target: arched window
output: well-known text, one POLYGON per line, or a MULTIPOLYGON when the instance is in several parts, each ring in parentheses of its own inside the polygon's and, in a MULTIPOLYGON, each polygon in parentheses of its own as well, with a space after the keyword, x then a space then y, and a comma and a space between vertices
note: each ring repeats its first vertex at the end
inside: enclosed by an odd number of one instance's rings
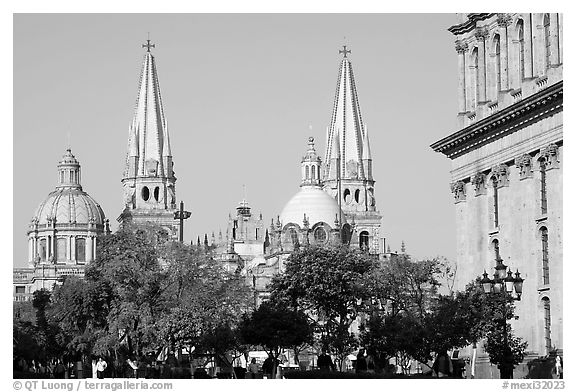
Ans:
POLYGON ((309 167, 307 164, 305 167, 305 179, 309 179, 309 167))
POLYGON ((546 351, 548 353, 552 350, 551 338, 551 310, 550 301, 548 297, 544 297, 542 298, 544 325, 544 335, 546 351))
POLYGON ((493 65, 494 79, 491 87, 492 89, 492 94, 491 99, 495 101, 498 99, 498 93, 501 89, 501 65, 500 42, 500 37, 497 33, 494 37, 493 44, 494 55, 493 59, 494 61, 493 65))
POLYGON ((312 180, 315 180, 316 178, 316 170, 315 170, 316 168, 313 164, 311 167, 311 176, 312 180))
POLYGON ((327 238, 327 234, 325 229, 321 226, 318 226, 314 231, 314 238, 317 243, 322 244, 326 242, 327 238))
POLYGON ((80 262, 85 262, 86 260, 86 239, 84 238, 76 238, 75 242, 76 246, 76 260, 80 262))
POLYGON ((493 220, 494 226, 496 229, 499 225, 499 221, 498 200, 498 181, 495 175, 491 179, 493 194, 493 220))
POLYGON ((540 200, 541 214, 543 215, 547 214, 547 188, 546 179, 547 181, 546 174, 546 164, 544 159, 539 160, 540 182, 540 200))
POLYGON ((469 95, 470 107, 474 112, 476 109, 476 105, 478 101, 479 85, 478 87, 479 82, 478 71, 478 49, 476 46, 472 51, 470 57, 470 65, 469 69, 470 81, 469 85, 471 86, 469 95))
POLYGON ((160 191, 159 187, 155 187, 154 190, 154 197, 155 201, 158 201, 159 199, 159 191, 160 191))
POLYGON ((544 14, 543 21, 544 33, 545 55, 545 69, 549 68, 551 63, 551 47, 550 24, 550 14, 546 13, 548 14, 544 14))
POLYGON ((65 238, 57 238, 57 249, 56 256, 58 261, 65 261, 67 257, 67 239, 65 238))
POLYGON ((542 262, 542 281, 544 285, 548 285, 550 283, 549 262, 548 239, 548 233, 547 228, 543 227, 540 231, 541 235, 541 240, 542 262))
POLYGON ((369 249, 369 233, 366 231, 361 231, 359 237, 359 241, 360 249, 368 251, 369 249))
POLYGON ((46 259, 46 252, 47 242, 45 238, 43 238, 39 241, 38 250, 38 255, 41 261, 45 261, 46 259))
POLYGON ((343 196, 345 202, 348 204, 351 202, 351 192, 348 188, 346 189, 345 190, 343 196))
POLYGON ((297 245, 299 243, 298 234, 296 230, 297 229, 291 228, 290 227, 289 232, 291 241, 293 245, 297 245))
POLYGON ((143 187, 141 192, 142 198, 145 202, 146 201, 148 200, 150 196, 150 192, 149 188, 145 186, 146 187, 143 187))
POLYGON ((518 85, 515 87, 520 88, 521 84, 525 77, 525 52, 524 29, 524 23, 522 19, 519 19, 517 25, 516 32, 517 30, 518 50, 518 66, 519 64, 518 73, 518 85))

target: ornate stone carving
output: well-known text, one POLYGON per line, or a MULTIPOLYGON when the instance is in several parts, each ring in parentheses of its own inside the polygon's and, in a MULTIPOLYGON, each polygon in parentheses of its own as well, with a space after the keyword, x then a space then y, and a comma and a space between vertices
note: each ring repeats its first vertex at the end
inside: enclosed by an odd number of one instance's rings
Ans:
POLYGON ((489 33, 487 28, 485 27, 478 27, 474 35, 477 41, 483 41, 488 37, 489 33))
POLYGON ((500 187, 508 186, 509 184, 509 169, 507 165, 505 164, 500 164, 493 167, 489 176, 489 178, 495 177, 497 181, 497 185, 500 189, 500 187))
POLYGON ((511 15, 504 13, 499 13, 497 18, 497 22, 500 27, 505 27, 509 26, 512 22, 512 18, 511 15))
POLYGON ((546 167, 548 169, 559 168, 559 149, 557 145, 552 143, 544 147, 540 151, 540 156, 545 159, 546 167))
POLYGON ((533 174, 532 163, 532 157, 528 154, 523 154, 515 159, 515 164, 519 169, 519 175, 521 180, 528 178, 532 178, 533 174))
POLYGON ((350 177, 350 178, 357 179, 358 177, 358 166, 357 162, 351 160, 346 163, 346 169, 350 177))
POLYGON ((168 194, 169 196, 169 201, 170 205, 175 205, 176 203, 174 184, 169 184, 167 187, 168 194))
POLYGON ((486 182, 486 175, 482 173, 477 173, 471 178, 471 182, 474 186, 475 196, 484 195, 487 193, 486 182))
POLYGON ((468 48, 468 44, 465 42, 461 40, 456 40, 455 43, 455 48, 458 54, 462 54, 466 52, 468 48))
POLYGON ((129 208, 133 208, 135 207, 134 202, 135 190, 135 186, 132 184, 125 184, 124 187, 124 198, 125 206, 129 208))
POLYGON ((452 193, 454 194, 454 199, 456 203, 461 201, 465 201, 466 199, 466 190, 465 183, 462 181, 458 181, 450 185, 452 193))

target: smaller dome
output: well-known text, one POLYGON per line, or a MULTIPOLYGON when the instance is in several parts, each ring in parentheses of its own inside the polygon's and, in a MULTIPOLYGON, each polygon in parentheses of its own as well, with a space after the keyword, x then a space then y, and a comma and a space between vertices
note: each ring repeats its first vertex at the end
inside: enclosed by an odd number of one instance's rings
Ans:
MULTIPOLYGON (((317 223, 324 222, 333 228, 336 217, 340 218, 340 209, 336 201, 320 188, 316 187, 305 186, 301 188, 299 192, 286 204, 280 215, 280 219, 283 226, 292 223, 302 226, 305 213, 309 223, 311 228, 317 223)), ((343 212, 341 224, 345 223, 346 219, 343 212)))
POLYGON ((79 165, 79 163, 78 161, 72 153, 70 148, 68 148, 63 156, 61 162, 60 160, 60 165, 79 165))

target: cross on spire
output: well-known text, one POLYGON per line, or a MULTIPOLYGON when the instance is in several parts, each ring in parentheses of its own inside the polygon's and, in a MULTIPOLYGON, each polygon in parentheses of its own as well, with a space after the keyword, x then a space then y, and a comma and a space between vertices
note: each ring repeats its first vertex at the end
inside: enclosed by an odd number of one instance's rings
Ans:
POLYGON ((150 39, 147 39, 147 43, 146 44, 142 44, 142 48, 146 48, 148 53, 149 52, 151 48, 155 48, 155 44, 151 44, 150 41, 150 39))
POLYGON ((347 54, 352 52, 351 51, 347 49, 347 45, 343 45, 343 50, 339 50, 340 55, 341 54, 344 54, 344 58, 347 58, 347 54))

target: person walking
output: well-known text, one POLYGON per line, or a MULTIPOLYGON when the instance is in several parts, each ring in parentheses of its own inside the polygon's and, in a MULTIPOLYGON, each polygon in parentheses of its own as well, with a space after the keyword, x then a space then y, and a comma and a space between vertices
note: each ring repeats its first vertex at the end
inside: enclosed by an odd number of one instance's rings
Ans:
POLYGON ((252 358, 251 362, 248 366, 248 372, 250 376, 248 376, 252 379, 256 379, 259 371, 258 366, 258 365, 256 362, 256 358, 252 358))
POLYGON ((97 364, 96 362, 97 378, 99 379, 103 379, 104 377, 104 373, 107 367, 107 364, 102 357, 99 357, 97 364))

